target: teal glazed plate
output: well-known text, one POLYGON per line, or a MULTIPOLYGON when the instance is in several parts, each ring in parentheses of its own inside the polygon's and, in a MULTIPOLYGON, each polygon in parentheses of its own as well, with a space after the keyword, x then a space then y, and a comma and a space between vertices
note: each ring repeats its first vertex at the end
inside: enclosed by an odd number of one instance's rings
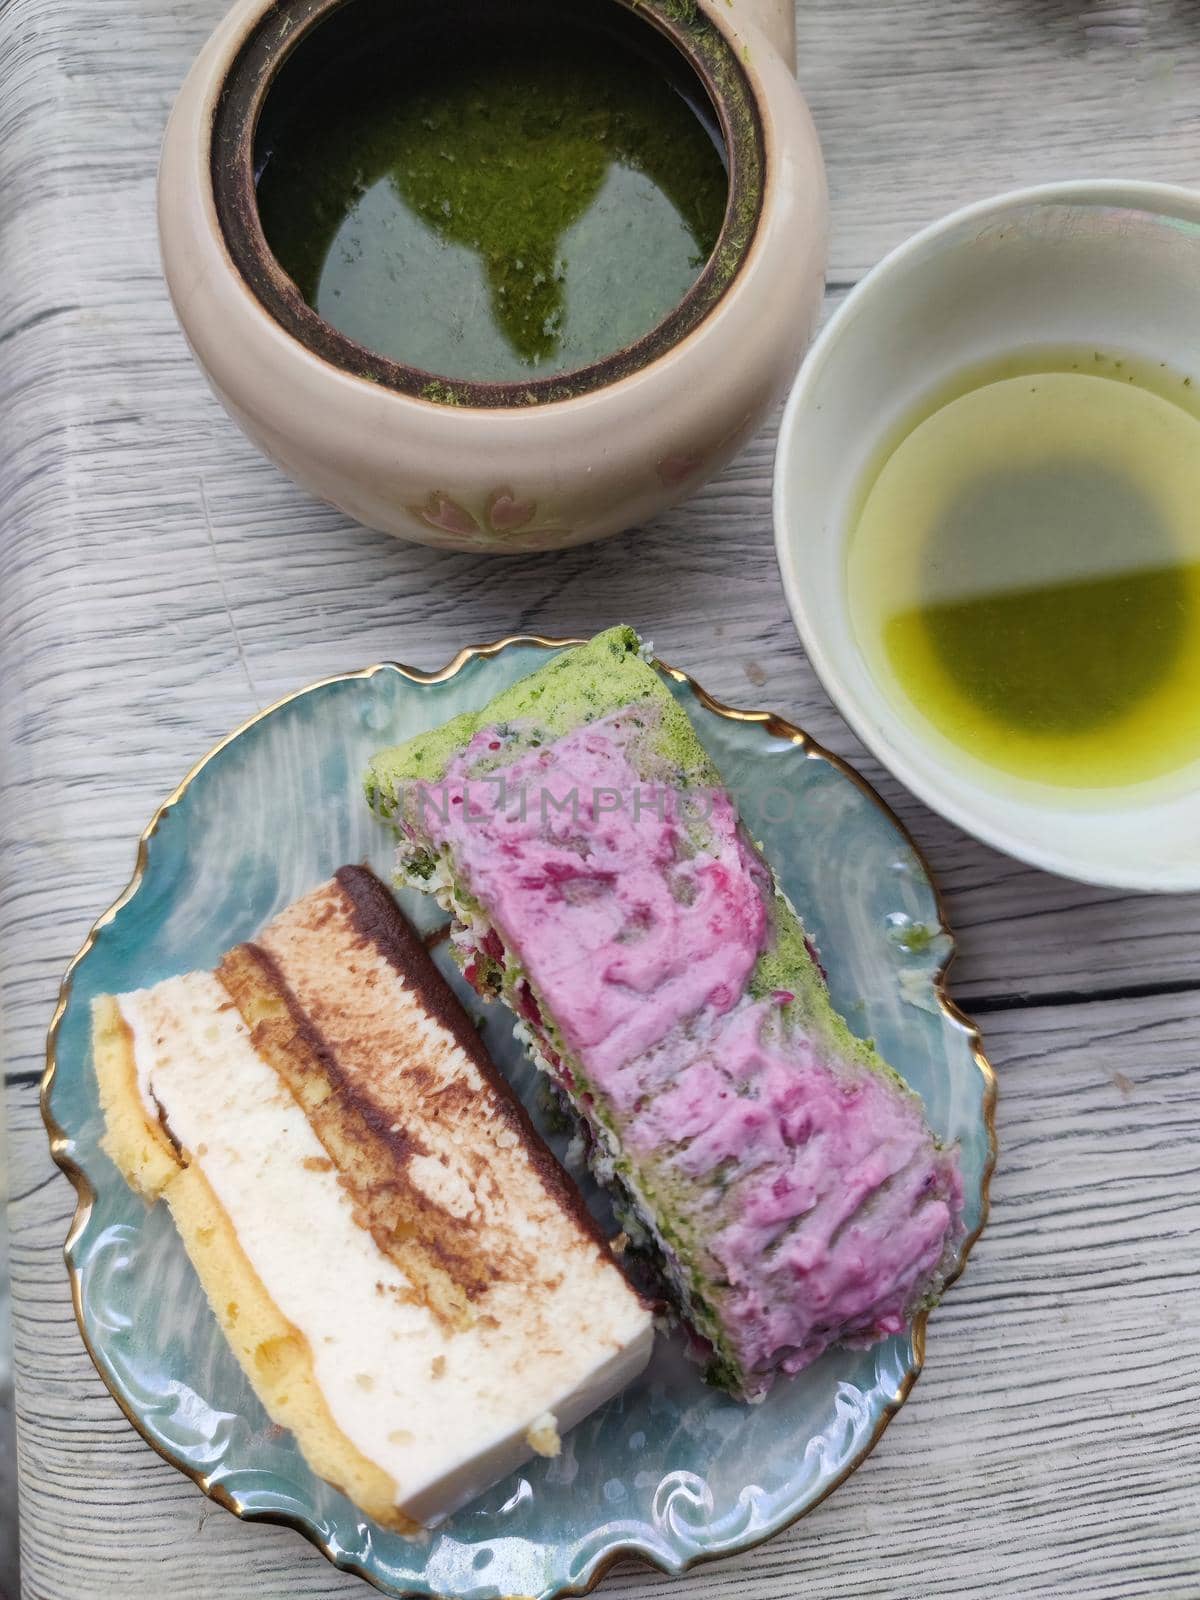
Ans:
MULTIPOLYGON (((559 1458, 533 1461, 420 1541, 382 1530, 308 1470, 291 1436, 270 1422, 219 1332, 164 1205, 147 1211, 101 1150, 102 1121, 90 1052, 90 1001, 206 966, 344 863, 364 861, 389 878, 392 839, 364 805, 359 778, 371 754, 481 704, 571 642, 518 638, 463 652, 436 674, 385 664, 313 685, 256 717, 202 760, 155 816, 141 841, 133 882, 98 923, 67 974, 50 1034, 42 1104, 55 1158, 74 1182, 79 1201, 65 1252, 80 1329, 101 1376, 138 1432, 207 1494, 239 1516, 296 1527, 338 1567, 357 1573, 391 1596, 548 1600, 589 1591, 618 1558, 635 1557, 671 1575, 761 1542, 816 1506, 865 1458, 908 1393, 922 1366, 925 1322, 868 1350, 836 1350, 750 1408, 706 1387, 676 1337, 660 1337, 651 1365, 639 1382, 568 1434, 559 1458)), ((953 949, 928 872, 900 824, 865 782, 778 717, 723 708, 681 672, 658 665, 692 719, 820 948, 835 1003, 923 1095, 933 1127, 961 1148, 968 1230, 959 1265, 984 1224, 994 1152, 994 1079, 975 1030, 945 997, 943 975, 953 949)), ((508 1013, 481 1006, 459 980, 455 986, 481 1022, 488 1045, 536 1117, 542 1113, 535 1073, 513 1039, 508 1013)), ((404 893, 402 907, 426 931, 442 920, 431 900, 404 893)), ((604 1198, 585 1181, 585 1195, 606 1224, 604 1198)))

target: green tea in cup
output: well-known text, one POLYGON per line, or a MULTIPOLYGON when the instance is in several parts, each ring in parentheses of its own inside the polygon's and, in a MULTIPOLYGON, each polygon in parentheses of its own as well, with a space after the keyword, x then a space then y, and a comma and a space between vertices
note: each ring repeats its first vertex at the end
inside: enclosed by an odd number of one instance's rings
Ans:
POLYGON ((855 635, 874 675, 934 729, 979 762, 1021 779, 1077 790, 1137 785, 1200 760, 1200 420, 1189 378, 1161 365, 1090 348, 1025 351, 960 374, 896 428, 865 478, 846 555, 848 594, 855 635))

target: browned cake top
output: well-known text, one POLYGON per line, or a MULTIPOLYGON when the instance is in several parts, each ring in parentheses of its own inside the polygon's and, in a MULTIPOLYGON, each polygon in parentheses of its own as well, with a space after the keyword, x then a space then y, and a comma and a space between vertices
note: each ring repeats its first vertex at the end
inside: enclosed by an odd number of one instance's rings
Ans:
POLYGON ((383 885, 366 868, 350 867, 279 915, 253 943, 231 950, 218 972, 250 1028, 255 1047, 280 1073, 303 1109, 355 1204, 356 1214, 436 1316, 452 1327, 523 1312, 562 1289, 577 1264, 593 1276, 599 1255, 618 1295, 628 1292, 599 1231, 508 1085, 497 1073, 466 1013, 383 885))

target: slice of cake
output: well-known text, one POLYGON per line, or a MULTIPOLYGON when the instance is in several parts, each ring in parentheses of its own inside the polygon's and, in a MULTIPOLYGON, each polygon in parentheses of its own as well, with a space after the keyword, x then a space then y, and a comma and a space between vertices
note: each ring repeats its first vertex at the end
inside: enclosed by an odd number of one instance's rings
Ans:
POLYGON ((273 1421, 291 1429, 311 1467, 382 1524, 409 1531, 439 1521, 535 1453, 555 1454, 560 1434, 625 1386, 646 1365, 652 1343, 652 1316, 624 1278, 574 1190, 485 1053, 476 1030, 384 887, 364 868, 346 868, 223 959, 217 973, 193 973, 94 1005, 95 1058, 107 1128, 105 1146, 129 1183, 150 1200, 165 1198, 223 1332, 273 1421))
POLYGON ((534 1054, 586 1125, 597 1173, 624 1193, 630 1235, 650 1241, 681 1316, 701 1342, 713 1381, 748 1399, 762 1396, 777 1371, 796 1372, 836 1342, 863 1344, 902 1330, 918 1308, 935 1300, 958 1256, 962 1192, 957 1156, 930 1132, 919 1097, 835 1011, 804 929, 742 823, 688 717, 642 654, 633 630, 619 627, 561 655, 484 706, 373 760, 367 779, 368 801, 397 829, 403 878, 433 891, 459 920, 454 944, 473 983, 511 1005, 534 1054))

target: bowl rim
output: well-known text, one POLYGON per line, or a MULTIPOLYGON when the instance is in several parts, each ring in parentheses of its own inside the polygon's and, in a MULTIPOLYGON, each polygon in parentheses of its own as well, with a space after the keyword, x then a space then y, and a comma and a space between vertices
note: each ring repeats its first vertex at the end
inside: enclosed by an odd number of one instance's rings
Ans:
POLYGON ((222 66, 204 153, 216 227, 226 259, 264 316, 312 357, 353 377, 365 378, 384 390, 448 406, 493 411, 568 401, 616 384, 658 362, 717 312, 751 257, 766 207, 771 165, 760 91, 723 19, 699 6, 686 13, 670 0, 608 0, 614 11, 657 33, 672 48, 711 105, 721 133, 727 167, 726 207, 717 239, 697 277, 673 307, 639 339, 581 367, 524 380, 482 381, 452 377, 387 357, 336 329, 309 306, 267 242, 256 203, 255 144, 262 110, 293 55, 322 24, 356 0, 259 0, 222 66))
POLYGON ((958 207, 910 235, 882 257, 859 280, 813 342, 790 391, 781 416, 773 465, 772 508, 776 554, 785 595, 798 637, 826 694, 860 740, 896 779, 927 806, 989 846, 1037 868, 1087 884, 1140 891, 1182 893, 1200 889, 1200 862, 1191 868, 1125 869, 1098 858, 1045 846, 1031 834, 979 819, 969 803, 946 797, 920 760, 910 757, 910 748, 926 748, 919 735, 907 731, 904 743, 892 738, 869 717, 867 696, 857 694, 846 683, 824 641, 821 615, 807 603, 793 539, 787 468, 794 442, 816 387, 837 352, 843 334, 867 305, 887 294, 896 273, 907 269, 926 249, 962 227, 1033 207, 1071 204, 1133 209, 1161 217, 1177 217, 1200 225, 1200 187, 1145 180, 1104 177, 1062 180, 1019 187, 958 207))

